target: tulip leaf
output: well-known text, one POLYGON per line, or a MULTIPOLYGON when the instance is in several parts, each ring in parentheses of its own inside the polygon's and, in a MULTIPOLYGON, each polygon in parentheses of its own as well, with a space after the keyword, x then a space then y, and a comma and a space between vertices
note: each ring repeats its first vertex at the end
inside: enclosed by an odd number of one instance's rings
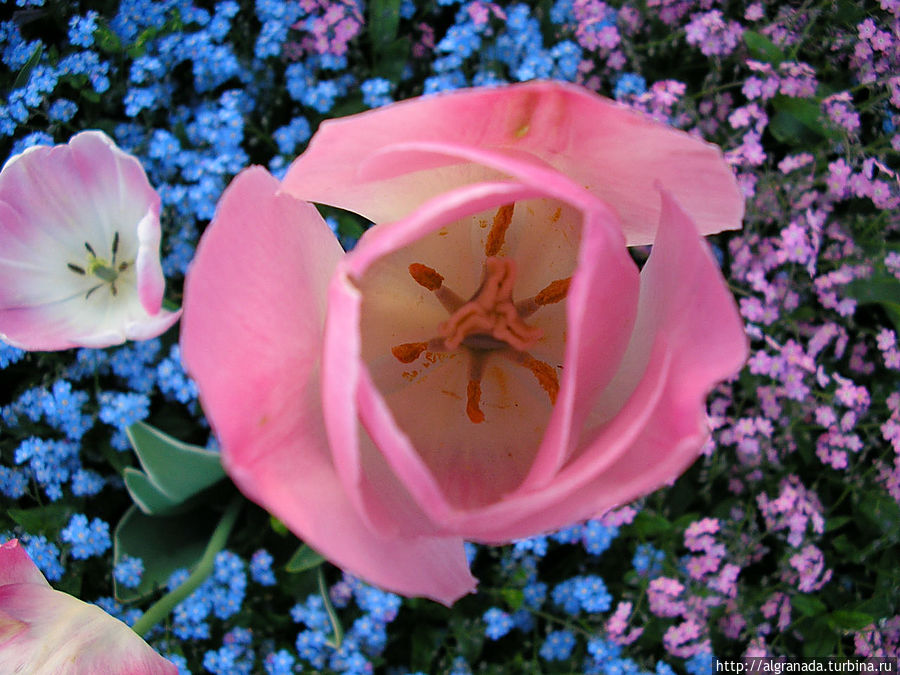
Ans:
POLYGON ((184 443, 143 422, 137 422, 126 429, 128 436, 149 481, 158 489, 160 493, 175 503, 181 503, 225 477, 221 464, 219 454, 201 447, 184 443))
POLYGON ((326 559, 306 544, 302 544, 292 556, 285 566, 285 570, 290 573, 300 573, 315 568, 325 561, 326 559))
POLYGON ((343 641, 343 627, 331 601, 324 575, 322 568, 319 566, 317 576, 318 586, 332 629, 333 633, 329 642, 335 649, 339 649, 343 641))
POLYGON ((132 467, 128 467, 123 471, 123 476, 126 487, 133 501, 147 515, 162 515, 176 510, 181 503, 166 496, 150 479, 145 473, 132 467))
POLYGON ((202 556, 209 538, 215 526, 215 519, 203 511, 195 511, 175 516, 147 516, 136 507, 132 506, 118 523, 114 535, 114 566, 126 555, 141 559, 144 569, 140 584, 135 588, 128 588, 117 581, 114 582, 114 594, 119 601, 128 602, 141 598, 164 586, 173 572, 180 568, 190 569, 202 556))

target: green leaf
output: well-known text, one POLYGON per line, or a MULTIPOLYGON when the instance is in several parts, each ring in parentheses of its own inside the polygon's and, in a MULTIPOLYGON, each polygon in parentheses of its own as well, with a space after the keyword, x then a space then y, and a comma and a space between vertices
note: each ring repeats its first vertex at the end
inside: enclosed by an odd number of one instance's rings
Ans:
POLYGON ((803 655, 808 658, 820 657, 823 655, 828 655, 835 654, 838 641, 838 637, 835 633, 824 619, 819 618, 815 620, 809 630, 804 633, 807 639, 803 643, 803 655))
POLYGON ((215 525, 215 519, 206 513, 197 511, 176 516, 147 516, 133 505, 118 523, 114 535, 114 565, 125 556, 141 558, 144 568, 140 585, 132 590, 114 581, 114 592, 117 599, 124 602, 132 601, 148 595, 158 588, 164 586, 173 572, 180 568, 191 569, 200 559, 215 525))
POLYGON ((290 573, 300 573, 315 568, 325 561, 326 559, 306 544, 302 544, 292 556, 285 566, 285 570, 290 573))
POLYGON ((125 485, 133 501, 146 515, 165 515, 174 511, 182 504, 168 497, 148 478, 146 474, 132 467, 127 467, 123 473, 125 485))
POLYGON ((768 129, 777 140, 790 145, 814 144, 823 137, 834 137, 836 133, 826 129, 821 120, 821 111, 818 103, 812 99, 797 98, 778 95, 773 98, 772 103, 776 113, 769 122, 768 129))
POLYGON ((320 595, 322 598, 332 629, 333 633, 329 642, 335 649, 339 649, 342 643, 344 634, 342 625, 331 601, 326 582, 324 576, 323 569, 319 566, 317 576, 320 595))
POLYGON ((872 615, 863 612, 848 610, 837 610, 830 614, 827 618, 829 624, 833 629, 841 631, 859 631, 874 623, 875 619, 872 615))
POLYGON ((524 601, 524 594, 521 589, 511 588, 504 588, 501 592, 506 603, 513 612, 517 611, 521 608, 524 601))
POLYGON ((777 66, 785 60, 785 53, 767 37, 755 31, 748 30, 743 33, 744 41, 750 54, 754 59, 772 64, 777 66))
POLYGON ((653 537, 668 533, 672 528, 672 524, 663 516, 656 514, 652 514, 647 511, 641 511, 635 518, 632 525, 636 534, 640 537, 653 537))
POLYGON ((885 311, 897 330, 900 330, 900 280, 888 275, 881 275, 870 279, 858 279, 851 282, 844 287, 844 294, 855 299, 862 304, 879 304, 885 311))
POLYGON ((400 18, 400 0, 370 0, 368 7, 368 26, 375 53, 380 54, 397 36, 400 18))
POLYGON ((55 537, 59 530, 63 528, 74 511, 71 506, 60 503, 56 503, 28 509, 10 509, 6 512, 10 518, 30 533, 41 534, 51 534, 55 537))
POLYGON ((272 530, 277 534, 281 536, 287 536, 290 532, 283 522, 273 516, 270 515, 269 520, 269 524, 272 530))
POLYGON ((381 51, 379 55, 379 59, 375 67, 375 73, 380 76, 393 82, 398 82, 402 77, 403 71, 406 65, 409 61, 410 51, 412 44, 408 36, 404 36, 385 46, 381 51))
POLYGON ((879 489, 874 489, 862 495, 857 506, 857 511, 870 523, 882 532, 883 536, 879 541, 880 545, 900 540, 900 506, 885 492, 879 489))
POLYGON ((797 594, 791 598, 791 606, 802 615, 810 617, 817 616, 823 614, 827 611, 826 605, 815 596, 797 594))
POLYGON ((101 50, 108 53, 118 53, 122 51, 123 47, 118 35, 103 21, 101 21, 94 33, 94 44, 101 50))
POLYGON ((15 90, 26 86, 30 78, 32 71, 39 62, 43 51, 43 44, 39 41, 32 53, 17 75, 11 90, 15 90))
POLYGON ((849 516, 839 516, 835 517, 829 517, 826 521, 825 532, 833 532, 852 520, 849 516))
POLYGON ((180 503, 209 487, 225 477, 221 464, 219 454, 200 447, 181 442, 142 422, 137 422, 126 429, 129 439, 148 478, 161 493, 176 503, 180 503))
POLYGON ((859 562, 860 558, 861 549, 855 544, 843 533, 832 538, 832 547, 845 558, 851 562, 859 562))

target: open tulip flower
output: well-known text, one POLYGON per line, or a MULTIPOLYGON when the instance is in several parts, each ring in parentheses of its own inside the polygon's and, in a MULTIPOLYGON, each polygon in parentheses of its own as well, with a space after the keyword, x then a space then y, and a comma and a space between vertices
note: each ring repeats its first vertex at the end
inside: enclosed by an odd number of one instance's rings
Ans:
POLYGON ((177 675, 177 668, 158 654, 127 626, 98 608, 52 588, 18 542, 13 540, 0 545, 0 672, 58 675, 177 675))
POLYGON ((161 309, 165 283, 159 257, 160 233, 160 201, 137 159, 122 151, 101 131, 85 131, 73 136, 67 145, 33 147, 9 159, 0 173, 0 338, 25 350, 60 350, 78 346, 100 347, 154 337, 168 329, 181 314, 161 309))
POLYGON ((673 481, 697 456, 708 435, 704 401, 712 386, 738 371, 748 354, 741 319, 702 234, 740 226, 744 201, 717 147, 651 121, 574 85, 544 82, 474 90, 414 100, 324 124, 280 183, 261 168, 246 169, 227 189, 201 242, 187 282, 181 347, 219 441, 226 469, 239 487, 325 556, 349 571, 393 591, 451 602, 474 588, 462 542, 502 543, 588 519, 673 481), (375 222, 351 253, 345 254, 310 201, 354 210, 375 222), (626 246, 652 243, 650 259, 639 270, 626 246))

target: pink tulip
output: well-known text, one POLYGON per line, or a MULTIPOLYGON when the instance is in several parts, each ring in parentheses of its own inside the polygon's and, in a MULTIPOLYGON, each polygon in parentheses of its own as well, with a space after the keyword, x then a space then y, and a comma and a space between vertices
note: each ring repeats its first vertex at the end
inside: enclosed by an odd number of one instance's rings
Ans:
POLYGON ((0 545, 0 673, 51 673, 55 675, 177 675, 177 668, 159 655, 127 626, 98 608, 52 588, 16 539, 0 545))
POLYGON ((351 572, 393 591, 451 602, 475 587, 463 551, 463 540, 500 544, 599 515, 674 480, 695 459, 708 435, 704 398, 715 384, 739 370, 748 352, 741 320, 712 255, 699 234, 739 227, 744 205, 730 171, 716 147, 633 114, 572 84, 536 83, 417 99, 322 125, 307 151, 295 161, 281 184, 260 168, 248 168, 229 186, 200 245, 186 284, 183 354, 222 447, 224 467, 240 488, 326 557, 351 572), (302 199, 355 210, 377 223, 346 256, 316 210, 302 199), (625 246, 653 242, 652 255, 640 271, 625 246))
POLYGON ((100 347, 154 337, 168 329, 181 314, 161 310, 165 282, 159 259, 160 230, 159 217, 160 201, 137 160, 119 149, 110 138, 98 130, 76 134, 67 145, 33 147, 7 160, 0 175, 0 338, 25 350, 60 350, 77 346, 100 347))

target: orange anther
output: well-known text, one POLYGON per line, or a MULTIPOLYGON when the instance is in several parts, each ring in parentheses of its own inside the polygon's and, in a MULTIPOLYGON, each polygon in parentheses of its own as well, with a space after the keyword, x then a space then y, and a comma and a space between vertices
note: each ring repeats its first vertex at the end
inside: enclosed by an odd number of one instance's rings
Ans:
POLYGON ((536 359, 528 355, 521 363, 531 371, 538 381, 540 385, 547 393, 550 399, 551 404, 555 404, 559 389, 559 384, 557 375, 555 369, 545 362, 536 359))
POLYGON ((408 268, 409 272, 412 277, 418 284, 431 291, 435 291, 441 288, 444 278, 434 269, 419 263, 411 263, 408 268))
POLYGON ((506 232, 511 223, 514 210, 514 204, 508 204, 500 207, 495 215, 491 229, 488 234, 485 245, 485 255, 489 257, 497 255, 504 244, 506 232))
POLYGON ((415 361, 428 346, 428 342, 404 343, 391 348, 391 352, 399 361, 406 364, 415 361))
POLYGON ((571 277, 563 279, 555 280, 548 285, 537 294, 534 299, 537 305, 544 305, 556 303, 566 298, 571 281, 571 277))

